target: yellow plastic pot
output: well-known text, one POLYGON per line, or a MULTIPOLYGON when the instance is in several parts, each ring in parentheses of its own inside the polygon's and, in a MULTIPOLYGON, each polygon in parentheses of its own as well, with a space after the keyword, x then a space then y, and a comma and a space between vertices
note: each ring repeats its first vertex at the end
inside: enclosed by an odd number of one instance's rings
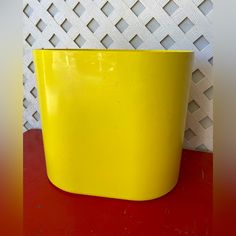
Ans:
POLYGON ((51 182, 60 189, 73 193, 133 200, 149 200, 162 196, 171 190, 177 183, 179 171, 186 112, 190 74, 193 55, 192 51, 132 50, 34 50, 34 58, 35 64, 44 143, 46 159, 47 173, 51 182))

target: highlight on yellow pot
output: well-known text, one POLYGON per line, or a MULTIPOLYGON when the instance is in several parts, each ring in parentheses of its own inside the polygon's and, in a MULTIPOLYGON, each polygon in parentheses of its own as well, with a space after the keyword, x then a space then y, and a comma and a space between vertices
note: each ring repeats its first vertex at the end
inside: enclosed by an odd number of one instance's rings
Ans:
POLYGON ((193 55, 193 51, 135 50, 51 50, 33 50, 34 57, 44 144, 48 177, 53 184, 63 190, 74 193, 133 200, 149 200, 162 196, 171 190, 176 184, 178 179, 187 106, 188 93, 193 55))

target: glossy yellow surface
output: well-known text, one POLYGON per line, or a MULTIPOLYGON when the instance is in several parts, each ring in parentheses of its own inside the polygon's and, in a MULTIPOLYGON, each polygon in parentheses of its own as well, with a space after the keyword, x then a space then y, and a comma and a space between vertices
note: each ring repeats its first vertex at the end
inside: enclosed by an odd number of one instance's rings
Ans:
POLYGON ((83 194, 133 200, 147 200, 159 197, 170 191, 177 183, 179 171, 186 112, 189 82, 193 53, 189 51, 164 51, 152 50, 148 51, 110 50, 34 50, 34 55, 40 106, 47 171, 50 181, 59 188, 69 192, 83 194))

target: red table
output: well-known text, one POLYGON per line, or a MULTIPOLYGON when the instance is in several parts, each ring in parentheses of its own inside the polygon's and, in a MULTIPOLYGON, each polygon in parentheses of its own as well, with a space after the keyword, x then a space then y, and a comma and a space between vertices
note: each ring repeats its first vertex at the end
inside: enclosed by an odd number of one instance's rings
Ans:
POLYGON ((44 153, 42 139, 42 135, 40 130, 31 130, 24 133, 24 236, 68 236, 137 236, 211 236, 212 204, 212 154, 185 150, 184 149, 182 161, 179 181, 176 187, 168 194, 158 199, 144 202, 137 202, 80 195, 67 193, 55 187, 48 181, 46 173, 44 153))

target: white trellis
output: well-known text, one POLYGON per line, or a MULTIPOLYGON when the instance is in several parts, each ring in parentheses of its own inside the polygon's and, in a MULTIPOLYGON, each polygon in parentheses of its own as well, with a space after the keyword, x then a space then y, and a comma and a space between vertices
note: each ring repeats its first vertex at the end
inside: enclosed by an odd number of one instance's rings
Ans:
POLYGON ((211 76, 213 59, 211 41, 212 43, 212 9, 213 5, 211 0, 92 0, 24 0, 23 10, 24 24, 24 99, 23 103, 24 107, 24 131, 33 128, 40 128, 40 118, 37 99, 37 91, 35 86, 34 67, 32 60, 32 48, 96 48, 163 49, 189 49, 195 51, 195 61, 193 69, 187 119, 185 133, 185 141, 184 146, 189 149, 206 150, 212 150, 213 123, 212 112, 212 99, 213 89, 211 76))

